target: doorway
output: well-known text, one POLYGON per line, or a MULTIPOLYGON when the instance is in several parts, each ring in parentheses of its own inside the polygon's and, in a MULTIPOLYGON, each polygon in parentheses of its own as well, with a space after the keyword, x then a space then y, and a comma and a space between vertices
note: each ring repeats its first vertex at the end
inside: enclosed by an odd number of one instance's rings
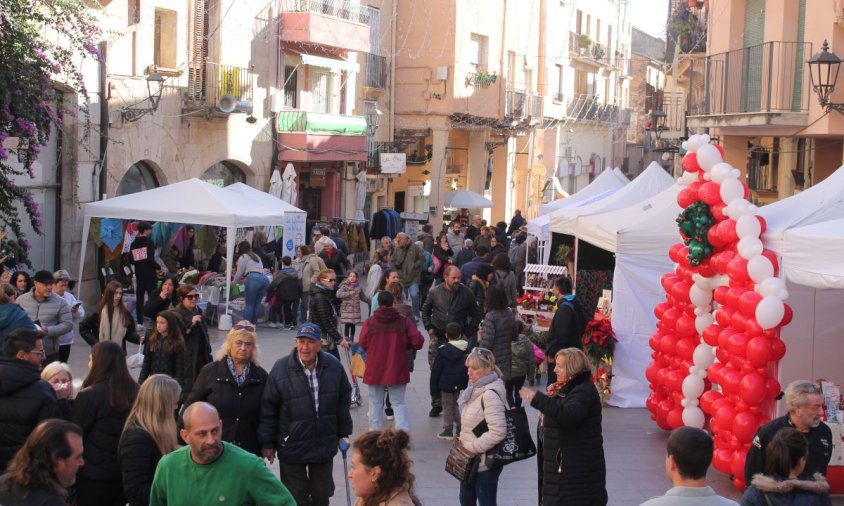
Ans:
POLYGON ((315 221, 320 219, 321 212, 322 188, 302 188, 301 190, 301 195, 300 199, 301 207, 307 214, 307 221, 315 221))

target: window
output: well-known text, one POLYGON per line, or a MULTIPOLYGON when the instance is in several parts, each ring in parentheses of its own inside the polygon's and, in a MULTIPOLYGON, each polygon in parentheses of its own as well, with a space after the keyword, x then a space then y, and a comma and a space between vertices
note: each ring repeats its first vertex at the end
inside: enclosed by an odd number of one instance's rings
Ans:
POLYGON ((581 10, 577 10, 576 15, 576 25, 575 29, 577 34, 581 34, 582 32, 582 12, 581 10))
POLYGON ((587 13, 586 19, 586 23, 583 32, 584 33, 588 35, 591 35, 591 15, 587 13))
POLYGON ((607 40, 608 56, 612 50, 613 52, 613 40, 612 25, 609 25, 607 31, 607 40))
POLYGON ((578 94, 594 95, 596 92, 596 82, 595 75, 596 74, 580 70, 576 70, 575 77, 575 93, 578 94))
POLYGON ((309 110, 310 112, 329 113, 330 72, 320 71, 312 67, 311 70, 311 96, 309 110))
POLYGON ((488 41, 488 37, 479 34, 471 33, 467 56, 470 65, 475 70, 486 70, 487 63, 488 41))
POLYGON ((138 24, 140 21, 140 0, 129 0, 127 4, 128 4, 128 25, 138 24))
POLYGON ((177 67, 177 11, 155 8, 155 14, 154 37, 154 65, 158 67, 173 69, 177 67))
POLYGON ((146 163, 141 161, 136 163, 129 168, 121 180, 116 191, 116 196, 122 196, 140 192, 158 187, 158 182, 151 168, 146 163))
POLYGON ((298 104, 298 94, 297 90, 298 78, 298 72, 295 66, 285 66, 285 81, 283 86, 284 92, 284 108, 296 109, 298 104))
POLYGON ((245 182, 245 175, 243 171, 233 163, 225 160, 214 164, 205 171, 201 177, 201 180, 223 187, 239 182, 245 182))
POLYGON ((557 91, 555 95, 554 100, 558 102, 562 102, 563 96, 563 89, 564 67, 560 64, 556 64, 557 74, 557 91))
POLYGON ((370 7, 370 12, 368 25, 370 29, 370 45, 374 54, 379 55, 381 54, 380 47, 381 47, 380 16, 380 10, 376 7, 370 7))
POLYGON ((600 19, 596 19, 596 32, 595 41, 596 43, 600 43, 601 29, 601 23, 600 19))
POLYGON ((514 86, 516 61, 516 56, 514 51, 508 51, 507 68, 507 86, 511 88, 514 86))

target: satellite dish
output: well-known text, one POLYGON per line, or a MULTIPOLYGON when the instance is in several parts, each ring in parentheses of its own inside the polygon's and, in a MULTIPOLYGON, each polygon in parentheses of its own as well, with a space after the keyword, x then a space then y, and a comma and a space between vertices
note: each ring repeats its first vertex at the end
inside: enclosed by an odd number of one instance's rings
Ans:
POLYGON ((236 108, 237 103, 233 95, 229 94, 226 94, 220 98, 217 106, 220 111, 224 113, 229 113, 233 112, 236 108))

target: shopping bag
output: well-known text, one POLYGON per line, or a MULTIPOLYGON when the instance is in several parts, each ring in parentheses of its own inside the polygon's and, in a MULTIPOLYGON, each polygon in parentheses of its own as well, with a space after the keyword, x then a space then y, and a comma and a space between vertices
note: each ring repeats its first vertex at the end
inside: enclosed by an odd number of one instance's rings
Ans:
POLYGON ((143 366, 144 359, 143 348, 143 344, 139 345, 137 353, 134 354, 127 357, 127 366, 131 369, 137 369, 143 366))
POLYGON ((468 483, 473 483, 478 470, 479 462, 479 457, 474 455, 465 448, 460 442, 459 438, 456 438, 445 462, 445 470, 460 481, 468 483))
POLYGON ((534 362, 537 366, 543 363, 546 359, 546 355, 539 346, 535 343, 531 342, 533 348, 534 356, 534 362))
POLYGON ((365 371, 366 366, 364 361, 360 354, 353 354, 351 358, 350 373, 354 376, 362 378, 364 377, 365 371))
MULTIPOLYGON (((530 427, 524 407, 505 409, 506 434, 503 440, 486 453, 486 459, 505 465, 532 457, 536 454, 537 450, 530 433, 530 427)), ((478 437, 489 430, 485 418, 473 430, 474 434, 478 437)), ((482 398, 482 408, 485 409, 482 398)))

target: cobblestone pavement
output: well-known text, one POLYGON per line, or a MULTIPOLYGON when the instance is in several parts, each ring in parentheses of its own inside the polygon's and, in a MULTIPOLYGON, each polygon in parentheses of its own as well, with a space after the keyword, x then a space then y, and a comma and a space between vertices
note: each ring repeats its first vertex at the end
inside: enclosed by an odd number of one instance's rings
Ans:
MULTIPOLYGON (((645 409, 624 409, 605 407, 603 425, 604 446, 607 463, 607 483, 610 505, 617 506, 637 505, 648 498, 663 494, 671 485, 664 472, 664 449, 668 434, 655 426, 645 409)), ((426 505, 445 505, 458 504, 458 482, 444 471, 444 463, 451 443, 437 440, 435 436, 441 429, 442 418, 429 418, 428 382, 429 370, 425 353, 418 353, 406 396, 408 404, 412 441, 411 455, 413 459, 417 493, 426 505)), ((502 505, 537 505, 536 458, 506 466, 499 481, 498 503, 502 505)), ((261 326, 258 331, 258 341, 262 354, 262 364, 268 371, 277 359, 291 351, 294 345, 293 331, 284 331, 261 326)), ((89 348, 81 339, 77 339, 71 354, 70 364, 76 376, 77 386, 86 372, 89 348)), ((728 478, 711 468, 708 477, 709 484, 720 494, 739 500, 740 495, 732 486, 728 478)), ((338 454, 334 466, 336 490, 330 504, 339 506, 347 504, 342 460, 338 454)), ((368 428, 366 412, 368 404, 366 387, 362 386, 363 406, 352 409, 356 435, 368 428)), ((212 329, 212 349, 217 350, 225 333, 212 329)), ((527 411, 532 425, 536 424, 537 412, 528 406, 527 411)), ((279 465, 275 464, 272 468, 277 475, 279 465)), ((833 503, 844 505, 844 498, 833 503)))

